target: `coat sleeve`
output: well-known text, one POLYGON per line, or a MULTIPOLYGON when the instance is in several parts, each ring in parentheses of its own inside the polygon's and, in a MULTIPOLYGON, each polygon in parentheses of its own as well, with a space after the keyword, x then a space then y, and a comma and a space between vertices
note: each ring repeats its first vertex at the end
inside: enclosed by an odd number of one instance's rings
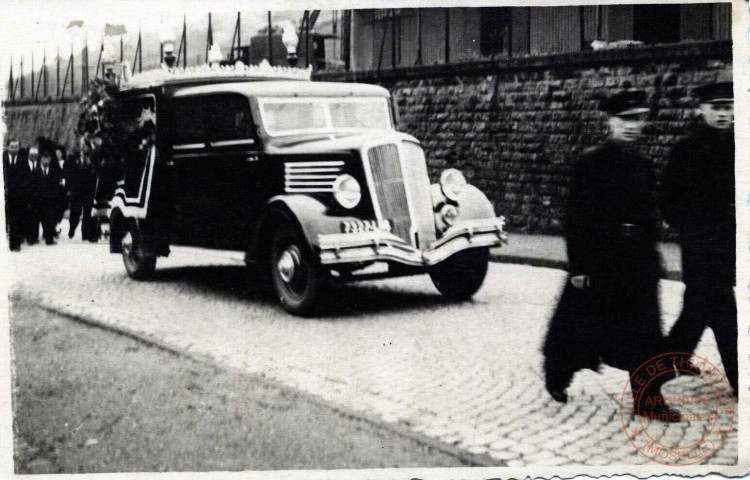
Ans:
POLYGON ((565 233, 570 275, 573 276, 594 273, 593 257, 590 250, 590 242, 593 236, 593 223, 590 218, 591 212, 591 200, 592 196, 590 179, 589 162, 587 156, 582 156, 576 164, 570 182, 565 219, 565 233))
POLYGON ((689 147, 684 141, 679 143, 674 147, 669 161, 665 168, 662 179, 659 202, 664 220, 672 227, 681 230, 689 222, 690 208, 688 200, 694 192, 690 192, 688 165, 689 159, 689 147))

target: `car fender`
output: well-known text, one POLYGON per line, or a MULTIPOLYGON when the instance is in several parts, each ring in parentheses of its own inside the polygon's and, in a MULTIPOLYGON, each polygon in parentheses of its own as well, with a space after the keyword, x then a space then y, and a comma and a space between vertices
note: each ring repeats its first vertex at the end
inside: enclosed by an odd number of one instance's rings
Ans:
POLYGON ((313 251, 317 251, 319 244, 318 234, 339 233, 341 230, 341 221, 348 219, 357 219, 357 217, 341 216, 332 216, 328 214, 329 206, 317 199, 307 195, 279 195, 268 200, 264 213, 255 225, 250 245, 245 259, 246 263, 253 263, 264 255, 263 249, 269 242, 263 240, 272 227, 277 215, 282 214, 292 221, 304 236, 313 251))
POLYGON ((433 207, 436 212, 446 203, 457 204, 460 220, 496 218, 494 209, 490 201, 482 191, 472 185, 467 184, 459 196, 457 202, 452 202, 445 197, 439 184, 432 184, 431 189, 433 203, 433 207))

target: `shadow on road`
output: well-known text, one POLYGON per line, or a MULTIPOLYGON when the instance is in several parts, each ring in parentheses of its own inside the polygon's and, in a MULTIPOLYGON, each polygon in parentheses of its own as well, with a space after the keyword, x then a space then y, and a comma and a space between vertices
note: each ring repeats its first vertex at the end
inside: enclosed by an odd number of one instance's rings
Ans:
MULTIPOLYGON (((437 293, 401 290, 384 285, 368 282, 364 283, 338 284, 330 286, 322 299, 320 309, 317 316, 320 320, 388 312, 406 312, 414 310, 422 311, 451 304, 437 293)), ((267 287, 260 285, 248 286, 247 274, 244 266, 209 265, 168 268, 156 268, 152 282, 180 283, 199 292, 270 306, 277 304, 268 291, 267 287)))
MULTIPOLYGON (((244 300, 258 296, 248 286, 245 266, 223 265, 205 265, 203 266, 192 266, 168 268, 157 268, 151 280, 153 282, 182 283, 199 291, 221 296, 244 300)), ((270 299, 263 299, 266 303, 270 303, 270 299)))

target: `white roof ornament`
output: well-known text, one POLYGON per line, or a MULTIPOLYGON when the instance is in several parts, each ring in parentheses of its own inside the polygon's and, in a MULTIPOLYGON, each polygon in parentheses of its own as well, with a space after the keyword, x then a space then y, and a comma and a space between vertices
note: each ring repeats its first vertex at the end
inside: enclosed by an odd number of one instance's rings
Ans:
POLYGON ((122 82, 121 90, 140 88, 146 88, 168 84, 190 83, 198 81, 226 81, 246 79, 251 80, 294 80, 311 81, 312 65, 306 69, 277 66, 271 66, 265 61, 258 65, 245 65, 240 62, 231 65, 218 67, 217 63, 212 66, 204 65, 198 67, 176 68, 165 68, 150 70, 133 75, 128 82, 122 82))
POLYGON ((215 63, 219 63, 223 59, 223 55, 218 44, 212 44, 209 51, 208 56, 208 61, 210 65, 215 63))

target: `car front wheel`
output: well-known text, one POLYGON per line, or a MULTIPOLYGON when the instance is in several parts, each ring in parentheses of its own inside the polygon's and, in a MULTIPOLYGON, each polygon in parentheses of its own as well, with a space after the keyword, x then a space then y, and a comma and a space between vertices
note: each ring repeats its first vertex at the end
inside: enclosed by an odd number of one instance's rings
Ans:
POLYGON ((481 287, 487 274, 489 258, 489 248, 475 248, 458 252, 434 267, 429 273, 432 281, 436 288, 443 296, 452 300, 465 300, 473 296, 481 287))
POLYGON ((131 278, 139 280, 145 280, 151 277, 155 270, 156 260, 156 256, 146 256, 142 255, 142 237, 135 224, 130 223, 123 234, 121 240, 121 249, 123 260, 127 273, 131 278))
POLYGON ((273 236, 270 260, 270 277, 274 293, 285 310, 295 315, 308 315, 314 312, 318 302, 322 281, 320 270, 315 263, 312 254, 302 236, 287 220, 276 229, 273 236))

